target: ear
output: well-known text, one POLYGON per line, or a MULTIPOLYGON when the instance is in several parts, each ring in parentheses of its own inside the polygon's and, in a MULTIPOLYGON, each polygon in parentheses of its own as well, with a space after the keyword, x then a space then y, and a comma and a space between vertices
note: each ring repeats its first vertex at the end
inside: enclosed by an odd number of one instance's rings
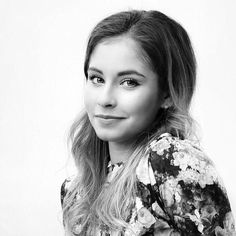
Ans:
POLYGON ((168 108, 172 105, 172 101, 170 97, 167 95, 164 97, 164 100, 161 106, 161 108, 167 109, 168 108))

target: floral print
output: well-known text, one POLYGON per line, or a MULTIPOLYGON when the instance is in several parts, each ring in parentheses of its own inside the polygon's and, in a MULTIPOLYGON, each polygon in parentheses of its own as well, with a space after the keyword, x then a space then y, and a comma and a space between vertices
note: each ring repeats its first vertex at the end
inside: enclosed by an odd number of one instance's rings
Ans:
MULTIPOLYGON (((128 222, 128 226, 124 233, 125 236, 140 236, 171 235, 196 236, 200 235, 211 236, 236 236, 234 219, 232 214, 230 205, 224 185, 212 163, 195 143, 188 140, 182 140, 167 133, 160 136, 150 144, 148 155, 143 156, 136 170, 137 182, 137 189, 135 203, 132 209, 130 209, 131 215, 128 222)), ((108 170, 108 182, 124 167, 123 163, 113 164, 109 163, 108 170)), ((62 185, 61 193, 62 201, 66 193, 68 181, 62 185)), ((98 235, 114 235, 108 230, 98 229, 98 235)))

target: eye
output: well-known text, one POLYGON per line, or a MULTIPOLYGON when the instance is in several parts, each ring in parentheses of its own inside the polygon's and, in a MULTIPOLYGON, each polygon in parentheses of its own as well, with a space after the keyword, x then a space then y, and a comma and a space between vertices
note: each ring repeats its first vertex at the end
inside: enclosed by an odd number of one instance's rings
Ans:
POLYGON ((121 84, 125 86, 126 87, 130 88, 137 87, 139 85, 140 85, 135 79, 129 78, 124 80, 123 80, 121 84))
POLYGON ((104 83, 104 79, 103 79, 100 77, 96 75, 90 75, 92 76, 88 76, 88 80, 92 82, 94 84, 100 84, 104 83))

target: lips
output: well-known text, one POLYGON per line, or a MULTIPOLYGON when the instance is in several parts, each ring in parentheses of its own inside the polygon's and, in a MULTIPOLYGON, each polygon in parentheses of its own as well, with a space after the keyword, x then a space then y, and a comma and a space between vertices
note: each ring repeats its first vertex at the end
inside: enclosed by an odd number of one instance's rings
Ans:
POLYGON ((125 119, 125 117, 116 116, 108 115, 99 114, 94 116, 100 118, 105 119, 125 119))

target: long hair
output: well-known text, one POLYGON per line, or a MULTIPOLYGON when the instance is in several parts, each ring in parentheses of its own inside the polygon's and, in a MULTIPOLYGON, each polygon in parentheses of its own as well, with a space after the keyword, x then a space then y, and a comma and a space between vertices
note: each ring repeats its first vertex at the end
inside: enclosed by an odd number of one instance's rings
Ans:
POLYGON ((74 225, 79 224, 81 229, 79 235, 95 235, 94 230, 99 226, 108 227, 120 233, 127 225, 126 221, 128 216, 127 207, 132 206, 136 188, 136 183, 135 170, 142 156, 145 155, 149 143, 163 132, 168 132, 182 139, 187 138, 191 135, 193 120, 189 113, 189 109, 192 97, 194 92, 196 79, 196 62, 190 39, 184 28, 177 22, 158 11, 148 11, 133 10, 116 13, 104 19, 95 26, 90 35, 87 46, 84 65, 84 73, 87 80, 88 75, 87 72, 91 55, 97 45, 103 41, 113 37, 122 36, 128 37, 134 40, 140 46, 143 59, 146 60, 154 72, 158 75, 160 88, 168 94, 170 103, 168 108, 160 108, 155 120, 149 128, 141 133, 133 145, 133 152, 119 174, 113 179, 111 185, 104 185, 107 174, 107 166, 109 159, 108 143, 98 138, 88 118, 88 115, 84 111, 75 121, 71 127, 68 141, 71 145, 71 151, 78 169, 78 175, 73 182, 65 199, 63 205, 63 218, 66 230, 71 235, 77 235, 74 230, 74 225))

